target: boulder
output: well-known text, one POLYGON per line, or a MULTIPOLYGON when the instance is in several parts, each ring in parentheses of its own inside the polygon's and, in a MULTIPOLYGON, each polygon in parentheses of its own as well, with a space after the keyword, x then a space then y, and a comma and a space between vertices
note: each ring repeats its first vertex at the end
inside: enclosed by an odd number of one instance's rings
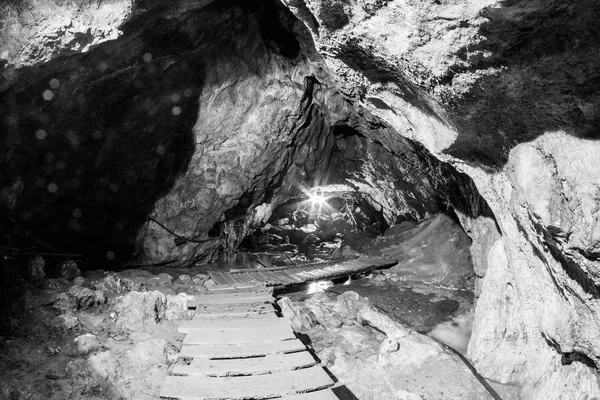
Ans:
POLYGON ((192 282, 196 285, 202 285, 210 278, 208 275, 204 274, 197 274, 192 278, 192 282))
POLYGON ((60 263, 58 267, 58 271, 60 276, 65 278, 69 280, 72 280, 82 275, 76 262, 72 260, 67 260, 60 263))
POLYGON ((106 303, 106 298, 103 292, 99 290, 95 291, 78 285, 73 285, 69 290, 69 295, 73 299, 75 307, 78 309, 87 309, 99 305, 106 303))
POLYGON ((166 302, 165 318, 169 321, 176 321, 186 319, 190 319, 194 312, 190 312, 187 307, 188 299, 193 298, 193 296, 189 296, 185 293, 181 293, 175 296, 171 295, 167 295, 166 298, 167 304, 166 302))
POLYGON ((153 331, 154 328, 160 321, 165 319, 167 300, 164 294, 157 291, 143 292, 138 292, 134 291, 117 298, 114 307, 115 314, 113 323, 116 328, 128 331, 153 331))
POLYGON ((319 324, 326 328, 338 328, 343 324, 344 320, 340 315, 334 312, 334 306, 333 302, 324 299, 327 298, 326 293, 318 293, 305 302, 306 306, 315 316, 319 324))
POLYGON ((399 260, 398 264, 389 270, 407 278, 436 284, 451 288, 474 290, 475 275, 470 248, 471 240, 454 217, 446 214, 439 214, 410 228, 411 223, 405 222, 404 229, 393 229, 387 232, 386 236, 367 242, 361 249, 361 253, 375 257, 387 257, 399 260))
POLYGON ((93 354, 88 357, 88 365, 93 372, 97 373, 101 378, 108 379, 116 376, 119 364, 114 354, 110 351, 105 351, 99 353, 93 354))
POLYGON ((301 332, 309 330, 315 327, 318 323, 315 315, 310 310, 299 303, 294 302, 287 297, 282 297, 277 303, 281 309, 283 315, 290 320, 293 329, 297 332, 301 332))
POLYGON ((96 336, 88 333, 88 334, 81 335, 74 339, 76 344, 78 353, 84 355, 95 351, 101 348, 102 346, 100 342, 96 336))
POLYGON ((39 255, 32 257, 28 259, 27 263, 27 267, 26 274, 28 279, 33 282, 38 282, 42 280, 46 276, 45 269, 46 264, 43 257, 39 255))

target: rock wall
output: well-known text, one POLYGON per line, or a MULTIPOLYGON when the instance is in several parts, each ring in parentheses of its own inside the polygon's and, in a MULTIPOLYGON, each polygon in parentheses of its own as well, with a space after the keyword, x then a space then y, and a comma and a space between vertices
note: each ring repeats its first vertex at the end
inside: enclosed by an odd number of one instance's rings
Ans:
POLYGON ((600 55, 598 43, 598 8, 590 2, 493 2, 354 1, 286 0, 288 7, 310 29, 317 48, 336 77, 341 88, 376 115, 390 123, 400 135, 417 140, 437 156, 469 175, 491 208, 496 221, 487 216, 474 217, 457 212, 466 231, 474 240, 472 252, 477 274, 483 278, 469 354, 479 370, 490 378, 520 384, 523 399, 600 397, 598 350, 594 345, 598 330, 598 264, 596 231, 598 203, 598 179, 594 173, 600 113, 599 77, 594 71, 600 55))
POLYGON ((217 247, 233 248, 279 204, 300 191, 299 186, 344 181, 360 188, 391 222, 408 217, 419 218, 445 207, 452 207, 473 240, 472 255, 481 288, 470 354, 480 371, 490 378, 520 384, 523 398, 575 398, 600 396, 598 333, 598 215, 597 134, 600 117, 598 19, 600 10, 593 1, 451 1, 292 0, 263 2, 207 1, 184 3, 109 1, 53 4, 13 2, 2 9, 2 45, 0 186, 3 211, 64 247, 85 249, 106 259, 130 256, 134 247, 142 261, 211 259, 217 247), (175 246, 172 233, 145 218, 150 215, 176 234, 197 241, 175 246), (64 26, 63 17, 70 16, 73 25, 64 26), (13 5, 29 5, 19 11, 13 5))
POLYGON ((372 204, 383 211, 389 224, 408 217, 419 219, 447 207, 450 198, 459 203, 472 190, 446 181, 462 181, 454 169, 432 157, 425 148, 397 135, 391 127, 340 92, 313 45, 307 28, 278 2, 205 2, 168 5, 158 2, 133 3, 114 2, 111 13, 92 13, 83 4, 74 15, 69 5, 56 4, 54 18, 35 8, 20 10, 19 24, 1 33, 0 38, 12 46, 6 55, 1 94, 4 132, 1 185, 3 206, 10 218, 26 225, 58 248, 85 253, 98 263, 135 257, 138 263, 173 261, 209 261, 225 249, 233 249, 260 224, 268 219, 273 208, 312 185, 345 182, 368 194, 372 204), (89 13, 108 26, 118 26, 120 38, 104 42, 99 31, 88 47, 76 53, 66 42, 55 42, 32 32, 55 32, 63 14, 70 17, 75 27, 83 26, 89 13))

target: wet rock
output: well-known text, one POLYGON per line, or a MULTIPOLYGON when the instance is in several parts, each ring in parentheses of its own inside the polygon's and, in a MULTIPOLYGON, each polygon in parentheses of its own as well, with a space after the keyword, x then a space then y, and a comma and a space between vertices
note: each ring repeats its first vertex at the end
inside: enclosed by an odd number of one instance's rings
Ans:
POLYGON ((117 299, 114 306, 114 312, 115 314, 113 324, 117 328, 129 331, 152 331, 158 322, 165 319, 166 306, 167 302, 166 296, 157 291, 143 292, 136 292, 134 291, 126 294, 117 299))
POLYGON ((72 260, 67 260, 60 263, 58 267, 58 271, 60 276, 67 279, 71 281, 77 277, 81 276, 81 272, 76 262, 72 260))
POLYGON ((98 338, 94 334, 87 334, 81 335, 74 339, 76 344, 78 353, 84 355, 95 351, 101 348, 102 346, 98 338))
POLYGON ((42 256, 38 255, 28 259, 27 264, 27 270, 26 274, 28 279, 33 282, 38 282, 42 280, 46 275, 45 270, 45 262, 42 256))
POLYGON ((190 284, 192 280, 191 276, 189 275, 183 274, 178 277, 178 281, 184 284, 190 284))
POLYGON ((311 329, 318 324, 316 317, 307 307, 294 302, 287 297, 282 297, 277 303, 281 309, 284 316, 290 320, 293 329, 297 332, 303 332, 311 329))

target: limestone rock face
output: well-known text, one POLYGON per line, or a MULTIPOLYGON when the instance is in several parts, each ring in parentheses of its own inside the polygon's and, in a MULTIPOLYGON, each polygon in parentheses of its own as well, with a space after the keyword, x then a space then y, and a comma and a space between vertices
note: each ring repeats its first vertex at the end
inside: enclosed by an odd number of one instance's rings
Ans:
POLYGON ((596 22, 600 12, 591 0, 573 4, 559 0, 549 1, 517 1, 507 4, 491 1, 442 2, 353 0, 336 2, 325 0, 285 0, 288 7, 310 29, 317 47, 341 85, 363 99, 366 107, 392 124, 403 136, 414 138, 435 152, 442 150, 466 160, 476 160, 485 164, 502 165, 516 143, 532 140, 547 131, 562 129, 579 136, 596 136, 600 116, 598 90, 600 83, 593 67, 599 56, 596 36, 600 28, 596 22))
POLYGON ((134 0, 117 0, 105 1, 101 0, 65 2, 50 0, 35 1, 35 5, 28 1, 8 1, 0 5, 0 10, 4 17, 3 28, 0 32, 0 63, 5 62, 17 66, 32 65, 48 61, 54 57, 86 52, 92 47, 105 41, 117 39, 122 33, 118 28, 131 16, 134 0))
POLYGON ((469 354, 486 374, 507 381, 531 382, 523 388, 523 396, 532 398, 553 397, 556 391, 566 398, 585 393, 598 397, 600 389, 596 371, 600 353, 596 340, 600 322, 600 304, 598 300, 598 261, 593 255, 595 250, 598 201, 594 194, 600 189, 598 177, 582 165, 591 167, 597 158, 597 142, 590 142, 562 133, 553 133, 514 148, 503 172, 486 179, 488 199, 503 231, 502 237, 493 246, 488 256, 488 268, 479 299, 469 354), (563 388, 556 388, 551 378, 567 383, 563 388))
MULTIPOLYGON (((407 217, 419 219, 455 203, 471 206, 464 200, 475 190, 470 180, 431 155, 424 147, 397 135, 391 126, 352 101, 337 85, 311 42, 309 30, 278 2, 199 2, 183 5, 149 2, 142 7, 115 0, 104 21, 124 32, 118 38, 91 46, 85 53, 73 53, 65 43, 52 43, 41 35, 30 44, 5 36, 16 50, 9 52, 8 65, 3 72, 0 108, 4 138, 1 151, 0 205, 20 223, 27 224, 58 247, 87 253, 94 260, 116 261, 136 257, 140 263, 176 260, 186 262, 211 261, 224 249, 235 249, 256 227, 267 220, 276 206, 301 192, 303 187, 343 182, 364 193, 371 204, 382 212, 390 225, 407 217), (38 58, 26 48, 35 45, 45 50, 38 58)), ((70 5, 58 6, 42 21, 37 10, 22 10, 21 29, 36 23, 51 30, 59 14, 69 15, 70 5)))
POLYGON ((475 282, 475 275, 469 246, 471 241, 460 226, 451 216, 444 214, 439 214, 429 220, 424 221, 412 228, 396 234, 387 234, 382 238, 377 238, 361 249, 363 253, 373 256, 384 256, 399 260, 397 265, 389 270, 405 278, 420 280, 458 289, 473 289, 475 282))
POLYGON ((592 66, 599 61, 597 7, 586 1, 575 4, 561 1, 539 2, 422 2, 394 1, 387 2, 353 1, 334 3, 322 0, 290 1, 284 2, 311 31, 315 44, 340 86, 374 114, 389 122, 400 135, 417 140, 441 159, 446 160, 471 177, 496 219, 456 212, 467 234, 473 239, 472 254, 476 274, 481 277, 474 329, 469 352, 478 369, 488 377, 522 385, 521 397, 533 399, 599 397, 597 336, 598 328, 598 273, 600 266, 596 253, 597 197, 596 151, 600 113, 599 79, 592 66), (563 382, 566 386, 558 388, 555 382, 563 382))

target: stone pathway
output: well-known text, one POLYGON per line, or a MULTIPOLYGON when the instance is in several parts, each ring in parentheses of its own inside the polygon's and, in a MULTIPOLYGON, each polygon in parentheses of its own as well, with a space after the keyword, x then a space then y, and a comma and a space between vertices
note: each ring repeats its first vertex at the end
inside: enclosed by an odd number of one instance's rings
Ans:
POLYGON ((394 259, 359 259, 335 263, 325 263, 305 265, 269 268, 263 269, 240 269, 233 272, 210 271, 209 276, 219 285, 249 285, 286 286, 321 280, 344 277, 368 271, 373 269, 394 266, 398 261, 394 259))
POLYGON ((208 294, 198 297, 187 305, 197 310, 192 320, 183 322, 178 330, 186 334, 179 356, 189 363, 176 365, 162 385, 161 398, 172 399, 197 400, 269 399, 273 398, 292 400, 338 400, 337 396, 328 388, 334 385, 334 381, 307 350, 306 346, 296 337, 287 318, 277 316, 273 304, 275 300, 269 288, 253 284, 213 286, 208 294))

